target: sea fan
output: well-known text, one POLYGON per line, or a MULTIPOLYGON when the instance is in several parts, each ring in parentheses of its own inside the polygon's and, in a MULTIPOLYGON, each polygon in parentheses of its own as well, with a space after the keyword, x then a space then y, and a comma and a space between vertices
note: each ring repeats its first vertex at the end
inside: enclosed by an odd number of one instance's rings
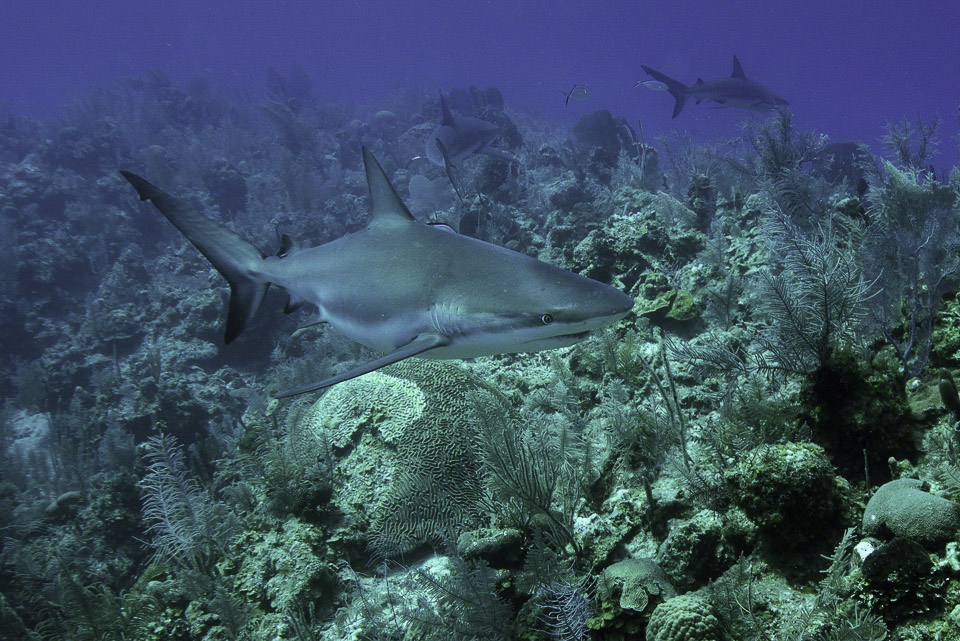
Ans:
POLYGON ((142 484, 145 496, 142 514, 148 525, 147 531, 151 536, 158 561, 200 566, 214 551, 221 551, 234 530, 234 521, 224 506, 214 502, 195 479, 189 475, 181 452, 173 436, 161 435, 148 440, 146 457, 149 467, 142 484))

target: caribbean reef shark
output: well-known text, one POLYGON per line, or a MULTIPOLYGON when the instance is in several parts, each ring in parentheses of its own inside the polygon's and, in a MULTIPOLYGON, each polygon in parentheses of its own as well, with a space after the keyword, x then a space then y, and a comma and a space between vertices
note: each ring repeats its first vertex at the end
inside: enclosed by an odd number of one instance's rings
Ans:
POLYGON ((641 65, 642 69, 656 80, 664 84, 669 92, 676 99, 672 117, 676 118, 682 110, 688 98, 693 97, 698 105, 704 100, 718 103, 722 106, 762 111, 771 111, 788 105, 787 101, 762 85, 746 78, 738 58, 733 56, 733 71, 730 77, 708 82, 698 79, 694 85, 688 86, 651 68, 641 65))
POLYGON ((231 290, 224 342, 231 343, 252 320, 270 284, 283 288, 289 294, 288 311, 306 302, 316 307, 321 319, 350 339, 386 354, 340 375, 277 395, 282 398, 321 389, 413 356, 442 359, 542 350, 571 345, 585 338, 589 332, 616 322, 631 312, 634 300, 619 290, 520 253, 414 220, 373 155, 364 147, 363 158, 371 199, 371 220, 364 229, 316 247, 299 249, 286 242, 280 256, 267 256, 238 235, 133 173, 121 171, 142 200, 150 201, 198 249, 227 280, 231 290))
POLYGON ((454 116, 448 107, 442 92, 440 98, 442 117, 440 126, 431 133, 426 144, 426 156, 435 165, 443 167, 457 194, 462 199, 462 191, 452 171, 461 161, 473 154, 484 154, 503 159, 513 163, 519 163, 517 158, 505 151, 488 146, 500 134, 500 128, 493 123, 476 118, 454 116))

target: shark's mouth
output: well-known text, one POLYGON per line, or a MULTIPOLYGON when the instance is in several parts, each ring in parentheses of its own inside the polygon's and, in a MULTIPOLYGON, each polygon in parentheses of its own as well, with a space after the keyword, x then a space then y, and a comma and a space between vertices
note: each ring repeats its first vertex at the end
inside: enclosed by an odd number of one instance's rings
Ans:
POLYGON ((534 339, 523 342, 521 351, 536 351, 561 347, 565 347, 579 342, 590 336, 590 331, 585 331, 574 333, 557 335, 551 337, 534 339))

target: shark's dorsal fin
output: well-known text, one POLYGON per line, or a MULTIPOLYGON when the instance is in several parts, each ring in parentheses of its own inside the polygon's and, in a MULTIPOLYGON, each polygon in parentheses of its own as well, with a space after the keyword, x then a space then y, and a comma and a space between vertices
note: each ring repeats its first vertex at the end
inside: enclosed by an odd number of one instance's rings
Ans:
POLYGON ((446 103, 444 96, 441 91, 440 96, 440 102, 442 111, 441 126, 448 126, 455 129, 456 122, 446 103))
POLYGON ((416 220, 415 219, 398 195, 378 162, 367 147, 363 147, 362 152, 367 181, 371 197, 371 219, 368 227, 393 226, 399 223, 405 224, 416 220))
POLYGON ((732 70, 731 78, 742 80, 746 80, 741 64, 736 55, 734 55, 733 60, 733 72, 732 70))

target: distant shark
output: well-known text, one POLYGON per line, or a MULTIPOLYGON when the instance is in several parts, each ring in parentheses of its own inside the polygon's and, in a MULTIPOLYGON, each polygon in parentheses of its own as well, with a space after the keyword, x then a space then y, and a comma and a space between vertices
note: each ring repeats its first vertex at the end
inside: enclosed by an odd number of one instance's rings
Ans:
POLYGON ((733 107, 761 111, 771 111, 787 106, 788 102, 762 85, 746 78, 738 58, 733 56, 733 71, 730 77, 708 82, 698 79, 694 85, 688 86, 651 68, 641 65, 642 69, 656 80, 664 84, 669 92, 676 99, 672 117, 676 118, 682 110, 688 98, 693 97, 698 104, 705 100, 718 103, 724 107, 733 107))
POLYGON ((443 167, 457 194, 462 199, 462 192, 458 183, 455 179, 452 169, 458 166, 461 161, 473 154, 484 154, 503 159, 513 163, 519 163, 517 158, 507 152, 488 145, 500 134, 500 128, 495 124, 478 118, 454 116, 448 107, 442 92, 440 98, 442 117, 440 126, 431 133, 426 144, 426 156, 435 165, 443 167))
POLYGON ((617 289, 519 253, 441 228, 416 222, 372 154, 363 147, 363 158, 371 199, 371 220, 365 229, 316 247, 300 250, 286 241, 280 256, 266 256, 247 241, 137 175, 121 171, 143 200, 148 200, 182 232, 228 281, 231 290, 225 336, 226 344, 234 340, 252 320, 271 283, 286 290, 289 296, 287 312, 307 302, 318 309, 320 318, 350 339, 387 354, 332 378, 278 394, 279 399, 321 389, 413 356, 442 359, 542 350, 571 345, 585 338, 590 331, 612 324, 632 311, 633 299, 617 289))

